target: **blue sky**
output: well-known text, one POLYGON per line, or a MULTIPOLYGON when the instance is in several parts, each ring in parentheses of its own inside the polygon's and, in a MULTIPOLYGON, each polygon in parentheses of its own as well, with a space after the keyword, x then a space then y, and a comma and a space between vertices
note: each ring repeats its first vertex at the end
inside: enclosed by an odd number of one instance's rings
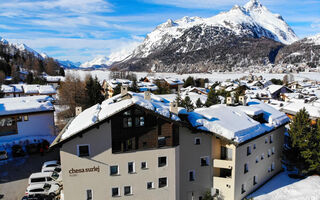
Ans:
MULTIPOLYGON (((0 0, 0 36, 12 42, 24 43, 39 52, 44 52, 53 57, 60 59, 66 59, 83 62, 91 59, 97 55, 106 55, 126 48, 131 49, 141 42, 147 33, 152 31, 159 24, 164 22, 169 18, 174 20, 187 16, 192 16, 209 17, 217 14, 222 11, 226 11, 232 8, 234 4, 243 5, 248 1, 240 0, 129 0, 9 0, 0 0)), ((281 14, 288 23, 300 38, 320 33, 320 0, 261 0, 261 3, 269 8, 272 12, 281 14)))

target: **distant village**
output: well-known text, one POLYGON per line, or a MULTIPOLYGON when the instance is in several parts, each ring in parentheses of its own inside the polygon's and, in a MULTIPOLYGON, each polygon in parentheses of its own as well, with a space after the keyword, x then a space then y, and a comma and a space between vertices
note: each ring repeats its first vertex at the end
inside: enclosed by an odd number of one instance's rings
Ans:
MULTIPOLYGON (((293 75, 288 73, 281 79, 266 79, 262 76, 249 74, 239 79, 218 82, 207 78, 193 78, 191 74, 186 80, 168 75, 162 76, 155 73, 149 73, 138 80, 135 74, 130 72, 111 72, 109 79, 101 80, 88 76, 83 82, 76 77, 41 75, 44 81, 38 84, 12 83, 8 76, 1 85, 0 112, 0 167, 17 159, 35 154, 44 155, 49 152, 56 152, 56 159, 43 163, 41 171, 30 175, 24 196, 39 196, 50 199, 157 199, 219 199, 238 200, 246 198, 278 174, 286 170, 293 176, 306 177, 313 172, 320 172, 319 168, 307 172, 295 163, 290 161, 285 152, 293 148, 289 125, 303 109, 306 112, 311 125, 316 126, 320 117, 320 82, 311 80, 295 81, 293 75)), ((27 74, 21 73, 21 80, 25 80, 27 74)))

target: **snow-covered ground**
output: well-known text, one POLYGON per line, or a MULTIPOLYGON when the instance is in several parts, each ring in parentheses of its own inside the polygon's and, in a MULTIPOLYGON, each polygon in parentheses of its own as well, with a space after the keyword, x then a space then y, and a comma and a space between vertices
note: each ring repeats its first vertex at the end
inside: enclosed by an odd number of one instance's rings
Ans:
MULTIPOLYGON (((153 73, 154 76, 166 78, 165 77, 177 78, 180 79, 185 79, 189 76, 191 76, 195 78, 208 78, 211 82, 220 81, 224 81, 228 79, 237 79, 250 74, 248 73, 205 73, 185 74, 181 75, 174 73, 153 73)), ((101 81, 105 80, 109 80, 110 71, 94 70, 94 71, 72 70, 66 70, 66 74, 78 74, 81 78, 85 79, 84 78, 87 74, 91 74, 93 76, 97 76, 97 78, 101 81)), ((313 80, 320 81, 320 73, 312 72, 302 72, 304 73, 292 74, 294 77, 294 81, 313 80)), ((274 78, 279 79, 283 79, 283 77, 287 74, 279 74, 257 73, 253 73, 253 74, 258 76, 262 75, 263 77, 264 78, 268 80, 274 78)), ((148 76, 148 72, 134 72, 137 76, 138 80, 142 77, 148 76)))
POLYGON ((253 197, 254 200, 320 200, 320 176, 310 176, 302 180, 297 179, 293 179, 288 176, 288 172, 282 172, 267 183, 255 192, 247 197, 248 198, 253 197))

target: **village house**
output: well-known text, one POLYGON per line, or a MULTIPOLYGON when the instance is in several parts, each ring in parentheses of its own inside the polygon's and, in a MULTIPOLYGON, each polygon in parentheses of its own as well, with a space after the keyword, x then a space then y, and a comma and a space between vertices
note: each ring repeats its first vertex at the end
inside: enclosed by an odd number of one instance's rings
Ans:
POLYGON ((115 96, 82 112, 67 125, 52 144, 50 148, 59 148, 62 168, 64 194, 66 199, 127 199, 147 200, 152 199, 202 199, 208 190, 213 195, 232 200, 241 199, 260 186, 274 175, 281 170, 281 151, 285 129, 284 126, 289 120, 286 115, 257 100, 248 102, 244 96, 240 100, 241 105, 235 106, 231 100, 227 100, 228 105, 216 105, 209 108, 203 108, 188 112, 184 109, 178 108, 176 103, 152 94, 148 91, 144 93, 127 92, 127 87, 122 87, 121 94, 115 96))
POLYGON ((9 85, 1 85, 1 91, 5 94, 4 97, 7 98, 16 97, 29 96, 42 95, 46 95, 52 97, 56 97, 57 92, 52 85, 46 85, 28 84, 13 84, 9 85))
POLYGON ((11 142, 20 139, 31 137, 54 136, 55 132, 54 115, 54 107, 50 102, 48 96, 36 96, 34 97, 27 97, 5 98, 0 99, 0 143, 7 142, 11 142))

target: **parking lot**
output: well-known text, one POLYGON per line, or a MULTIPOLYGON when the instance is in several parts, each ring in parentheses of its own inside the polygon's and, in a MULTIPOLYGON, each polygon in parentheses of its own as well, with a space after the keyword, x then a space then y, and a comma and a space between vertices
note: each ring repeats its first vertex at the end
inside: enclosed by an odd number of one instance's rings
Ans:
POLYGON ((30 173, 40 172, 42 164, 46 161, 53 160, 58 160, 58 152, 49 152, 42 156, 39 154, 32 155, 28 155, 23 157, 13 158, 9 158, 8 160, 0 161, 0 199, 11 200, 21 200, 25 193, 25 191, 28 185, 28 177, 32 174, 30 173))

